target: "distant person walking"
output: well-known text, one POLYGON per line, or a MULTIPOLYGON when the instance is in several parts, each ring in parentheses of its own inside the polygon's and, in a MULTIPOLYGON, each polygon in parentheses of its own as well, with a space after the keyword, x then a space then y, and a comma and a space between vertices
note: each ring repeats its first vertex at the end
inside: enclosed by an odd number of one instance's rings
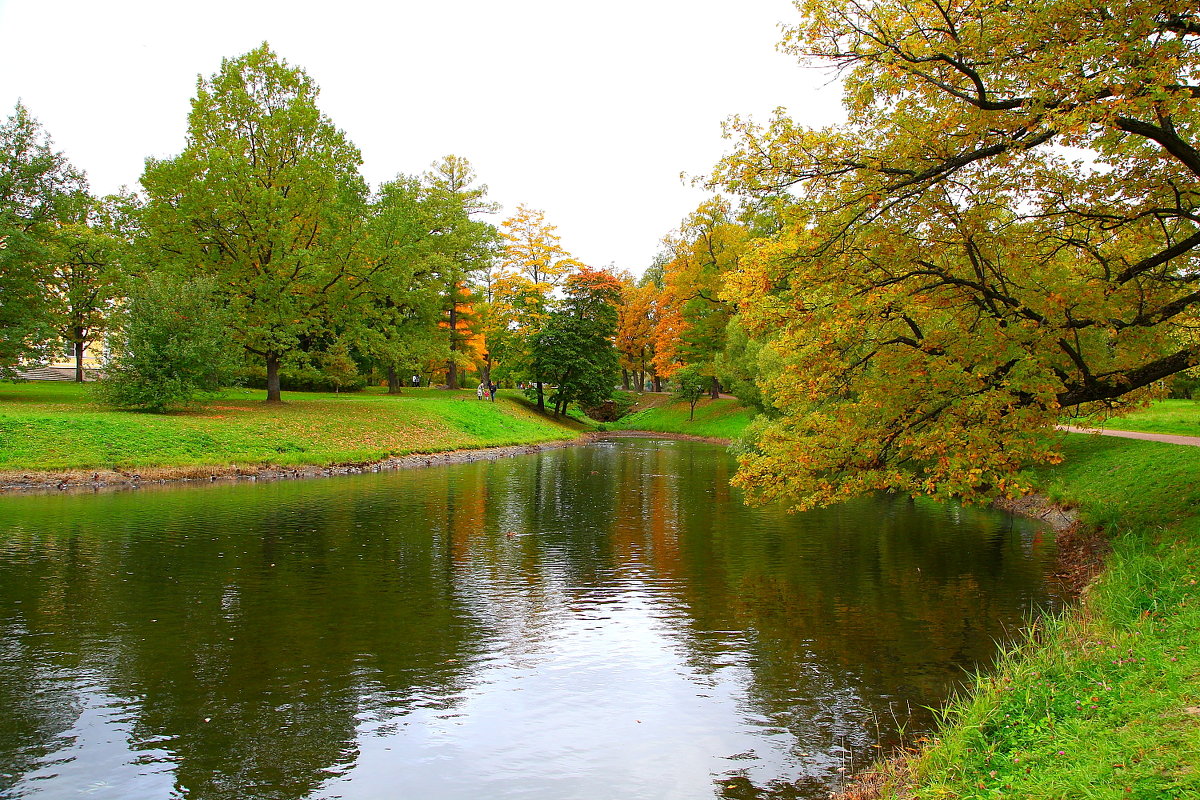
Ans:
POLYGON ((477 388, 477 399, 482 400, 484 397, 485 383, 481 381, 477 388))
POLYGON ((496 393, 498 389, 498 385, 492 381, 487 388, 489 392, 491 401, 494 402, 496 393))

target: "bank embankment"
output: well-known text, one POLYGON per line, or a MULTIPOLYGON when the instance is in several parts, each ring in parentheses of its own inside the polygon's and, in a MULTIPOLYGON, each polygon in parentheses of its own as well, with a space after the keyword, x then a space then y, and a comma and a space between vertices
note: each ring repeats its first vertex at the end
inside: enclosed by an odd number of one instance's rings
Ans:
POLYGON ((1098 575, 1087 584, 1078 604, 1058 617, 1036 620, 1022 643, 1003 656, 996 668, 981 676, 945 712, 943 725, 924 749, 865 777, 846 798, 1200 798, 1200 579, 1200 449, 1160 443, 1074 435, 1065 444, 1066 463, 1041 472, 1038 478, 1051 500, 1078 508, 1081 526, 1071 535, 1095 542, 1085 531, 1101 531, 1110 550, 1098 575))
POLYGON ((372 391, 343 395, 288 393, 283 404, 264 404, 261 391, 231 390, 187 412, 159 415, 112 411, 94 404, 85 385, 50 383, 0 383, 0 487, 9 489, 122 486, 174 480, 273 479, 367 471, 507 455, 580 439, 585 429, 571 420, 557 421, 535 413, 516 398, 500 395, 495 403, 477 400, 474 393, 412 388, 395 397, 372 391))

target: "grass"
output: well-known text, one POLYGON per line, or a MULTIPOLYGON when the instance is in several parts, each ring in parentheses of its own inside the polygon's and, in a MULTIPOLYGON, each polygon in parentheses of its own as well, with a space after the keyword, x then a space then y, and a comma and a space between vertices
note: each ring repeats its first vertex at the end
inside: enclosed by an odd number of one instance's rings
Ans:
POLYGON ((261 403, 263 392, 230 389, 192 411, 161 415, 114 411, 94 404, 86 387, 71 383, 33 382, 29 383, 0 383, 0 472, 76 470, 211 465, 321 465, 371 461, 396 455, 541 442, 574 437, 582 427, 567 420, 561 423, 544 418, 502 392, 495 403, 477 401, 472 391, 452 392, 433 389, 407 389, 402 396, 386 396, 380 388, 352 394, 286 393, 283 406, 261 403))
POLYGON ((736 400, 725 398, 714 400, 703 399, 697 404, 693 420, 689 420, 689 408, 688 403, 671 399, 668 395, 640 395, 633 412, 607 427, 611 430, 627 430, 661 432, 683 434, 732 440, 738 437, 753 418, 755 413, 746 409, 736 400))
POLYGON ((1147 408, 1136 411, 1127 416, 1113 418, 1097 422, 1085 418, 1071 422, 1085 427, 1090 426, 1103 427, 1108 429, 1151 433, 1200 436, 1200 401, 1176 399, 1155 401, 1147 408))
POLYGON ((1041 480, 1053 496, 1077 500, 1086 520, 1104 525, 1113 546, 1105 569, 1075 610, 1037 623, 1026 642, 1002 659, 998 668, 978 678, 972 690, 947 710, 937 743, 910 765, 916 784, 895 789, 894 797, 943 798, 1198 798, 1200 790, 1200 608, 1200 448, 1078 435, 1069 437, 1065 465, 1041 471, 1041 480))

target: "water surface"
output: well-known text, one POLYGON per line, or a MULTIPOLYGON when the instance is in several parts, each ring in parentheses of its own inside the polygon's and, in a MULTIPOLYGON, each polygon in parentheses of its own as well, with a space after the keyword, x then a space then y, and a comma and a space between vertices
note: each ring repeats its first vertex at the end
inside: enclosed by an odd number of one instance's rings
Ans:
POLYGON ((1039 527, 1001 514, 884 498, 805 515, 744 507, 727 482, 734 467, 721 448, 697 443, 621 440, 502 460, 329 480, 143 490, 95 495, 0 497, 0 798, 384 798, 571 800, 824 797, 847 769, 930 722, 928 712, 1037 610, 1056 601, 1045 579, 1053 552, 1039 527))

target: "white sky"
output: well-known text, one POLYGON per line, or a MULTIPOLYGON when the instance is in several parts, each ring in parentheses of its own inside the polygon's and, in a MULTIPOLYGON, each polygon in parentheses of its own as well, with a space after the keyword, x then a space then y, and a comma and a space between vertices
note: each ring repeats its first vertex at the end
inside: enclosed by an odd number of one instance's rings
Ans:
POLYGON ((315 2, 299 0, 214 0, 186 3, 170 0, 0 0, 0 115, 7 118, 20 98, 99 194, 137 185, 145 156, 169 157, 181 151, 197 75, 215 74, 222 58, 240 55, 265 40, 290 64, 304 68, 321 88, 320 106, 363 152, 365 176, 373 187, 399 173, 419 173, 446 153, 467 157, 504 211, 497 224, 520 203, 544 210, 568 249, 583 262, 641 272, 658 250, 659 240, 704 198, 704 191, 683 185, 679 173, 704 174, 729 146, 720 136, 720 121, 736 112, 764 121, 777 105, 812 125, 840 119, 840 91, 823 72, 806 70, 775 50, 780 23, 797 19, 789 0, 607 0, 420 0, 315 2))

